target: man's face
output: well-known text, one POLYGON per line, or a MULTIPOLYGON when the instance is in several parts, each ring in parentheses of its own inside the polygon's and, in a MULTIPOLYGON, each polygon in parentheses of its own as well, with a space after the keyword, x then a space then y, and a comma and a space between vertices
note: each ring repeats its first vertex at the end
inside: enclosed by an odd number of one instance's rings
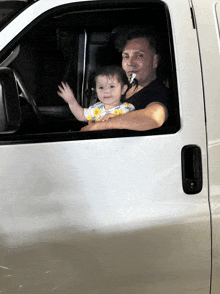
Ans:
POLYGON ((126 73, 128 78, 132 77, 132 73, 136 73, 136 78, 138 81, 139 85, 144 86, 148 85, 152 80, 156 79, 156 69, 158 65, 158 55, 153 52, 150 48, 149 44, 147 40, 143 38, 136 38, 132 40, 129 40, 123 50, 122 55, 122 67, 126 73))

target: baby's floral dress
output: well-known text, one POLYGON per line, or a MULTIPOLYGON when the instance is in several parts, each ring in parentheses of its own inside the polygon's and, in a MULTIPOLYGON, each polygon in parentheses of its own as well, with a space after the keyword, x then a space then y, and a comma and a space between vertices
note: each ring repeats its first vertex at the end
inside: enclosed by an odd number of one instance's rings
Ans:
POLYGON ((135 108, 132 104, 125 102, 122 104, 111 109, 106 110, 104 105, 102 102, 98 102, 88 108, 84 108, 84 115, 86 116, 87 120, 99 121, 102 117, 109 113, 116 115, 124 114, 130 111, 136 110, 135 109, 135 108))

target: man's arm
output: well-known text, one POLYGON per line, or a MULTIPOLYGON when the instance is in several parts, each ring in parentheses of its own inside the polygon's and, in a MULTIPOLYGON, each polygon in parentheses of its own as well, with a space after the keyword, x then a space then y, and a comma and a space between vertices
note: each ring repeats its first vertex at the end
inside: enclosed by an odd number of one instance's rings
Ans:
POLYGON ((168 116, 167 109, 163 104, 156 102, 152 102, 144 109, 129 112, 125 114, 120 115, 116 115, 116 116, 106 121, 102 122, 97 122, 89 125, 82 128, 81 131, 92 131, 96 130, 115 129, 127 129, 131 130, 144 131, 152 129, 158 128, 163 125, 166 120, 168 116))

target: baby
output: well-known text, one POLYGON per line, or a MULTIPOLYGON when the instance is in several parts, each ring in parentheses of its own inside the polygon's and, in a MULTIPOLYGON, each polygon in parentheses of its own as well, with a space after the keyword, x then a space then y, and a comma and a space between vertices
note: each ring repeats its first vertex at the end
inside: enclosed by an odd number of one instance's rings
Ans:
POLYGON ((103 121, 108 119, 114 115, 124 114, 135 109, 135 108, 132 104, 124 102, 123 104, 121 101, 121 96, 124 95, 128 87, 127 83, 128 83, 127 77, 124 71, 120 67, 116 66, 108 66, 100 69, 96 74, 94 80, 96 85, 95 89, 99 102, 96 103, 88 108, 82 108, 78 103, 75 98, 74 94, 68 84, 62 82, 59 87, 58 95, 64 99, 68 104, 71 111, 74 115, 79 121, 103 121))

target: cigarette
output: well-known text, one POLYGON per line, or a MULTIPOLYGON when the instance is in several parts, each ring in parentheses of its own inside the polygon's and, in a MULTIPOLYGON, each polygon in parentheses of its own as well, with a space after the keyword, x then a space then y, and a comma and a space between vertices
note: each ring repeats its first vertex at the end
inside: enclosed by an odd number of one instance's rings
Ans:
POLYGON ((132 73, 132 77, 130 79, 130 85, 132 83, 135 78, 137 74, 136 73, 132 73))

